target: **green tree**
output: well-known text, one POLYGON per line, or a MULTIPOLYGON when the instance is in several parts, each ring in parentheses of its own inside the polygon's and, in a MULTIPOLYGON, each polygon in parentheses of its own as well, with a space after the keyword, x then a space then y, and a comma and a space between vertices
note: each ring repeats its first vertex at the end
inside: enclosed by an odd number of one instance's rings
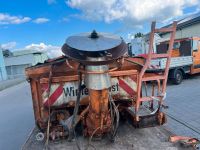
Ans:
POLYGON ((134 37, 137 38, 144 36, 143 35, 143 33, 139 32, 135 34, 134 37))

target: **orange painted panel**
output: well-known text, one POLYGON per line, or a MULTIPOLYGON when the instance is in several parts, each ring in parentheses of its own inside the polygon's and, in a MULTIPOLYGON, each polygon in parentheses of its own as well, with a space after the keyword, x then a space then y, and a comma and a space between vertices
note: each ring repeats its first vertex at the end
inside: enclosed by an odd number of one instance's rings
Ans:
POLYGON ((174 49, 173 51, 172 49, 172 55, 170 56, 175 57, 179 57, 180 55, 180 51, 178 49, 174 49))

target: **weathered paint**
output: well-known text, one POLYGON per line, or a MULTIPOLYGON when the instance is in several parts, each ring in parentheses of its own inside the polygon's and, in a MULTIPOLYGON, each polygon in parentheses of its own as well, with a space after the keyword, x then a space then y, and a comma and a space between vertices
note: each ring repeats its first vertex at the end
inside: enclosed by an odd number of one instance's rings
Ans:
MULTIPOLYGON (((51 106, 59 106, 65 104, 66 104, 71 101, 76 101, 76 99, 78 91, 78 81, 69 81, 71 82, 59 83, 53 83, 51 86, 49 97, 48 99, 48 84, 41 84, 42 88, 42 92, 43 104, 46 106, 50 105, 51 106)), ((110 91, 112 96, 118 95, 117 96, 121 99, 128 99, 132 98, 136 95, 137 87, 137 79, 136 77, 132 75, 133 76, 116 77, 112 78, 111 81, 112 87, 111 85, 110 91)), ((88 96, 88 89, 86 88, 84 88, 81 93, 81 99, 82 99, 88 96)))

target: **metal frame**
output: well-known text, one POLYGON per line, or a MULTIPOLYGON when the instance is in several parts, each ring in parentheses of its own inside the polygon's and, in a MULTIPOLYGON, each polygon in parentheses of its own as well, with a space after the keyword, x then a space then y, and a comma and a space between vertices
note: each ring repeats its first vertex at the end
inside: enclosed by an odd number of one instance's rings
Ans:
MULTIPOLYGON (((45 64, 27 68, 26 70, 26 74, 29 79, 31 86, 33 106, 36 124, 42 129, 47 130, 47 137, 49 132, 50 126, 50 121, 47 122, 47 120, 50 116, 51 110, 58 109, 62 109, 75 108, 75 102, 69 103, 65 105, 59 106, 50 106, 49 103, 47 108, 43 103, 42 90, 42 83, 48 83, 48 90, 50 90, 50 84, 58 83, 62 85, 66 82, 81 80, 79 78, 79 73, 84 73, 83 74, 83 79, 85 73, 89 74, 93 73, 97 74, 102 73, 108 73, 111 77, 117 77, 122 78, 125 76, 129 76, 133 75, 137 78, 133 80, 137 83, 137 89, 134 94, 127 98, 129 101, 123 101, 123 97, 120 97, 120 95, 115 95, 111 97, 106 89, 103 89, 101 93, 97 94, 96 92, 92 91, 92 97, 96 107, 96 110, 99 110, 100 103, 105 103, 106 108, 109 100, 111 106, 116 109, 120 108, 119 109, 120 112, 125 111, 129 113, 123 116, 129 115, 134 121, 134 125, 139 126, 138 122, 141 123, 141 127, 159 125, 165 124, 164 120, 165 116, 161 111, 163 100, 165 97, 166 87, 170 63, 172 50, 175 36, 176 26, 176 21, 171 28, 167 28, 155 29, 155 22, 153 22, 151 28, 149 50, 146 58, 121 58, 115 62, 110 65, 110 69, 105 72, 98 71, 96 72, 92 72, 84 70, 84 68, 79 68, 79 63, 76 62, 65 57, 50 61, 45 64), (171 39, 170 37, 168 52, 165 54, 153 54, 153 48, 154 34, 157 32, 171 32, 171 39), (151 64, 151 60, 158 58, 167 58, 165 70, 159 73, 151 73, 145 72, 151 64), (155 100, 157 101, 159 106, 158 109, 153 110, 149 115, 139 116, 138 112, 140 108, 141 102, 150 102, 150 109, 155 100), (156 81, 157 85, 158 91, 157 95, 155 95, 155 83, 152 83, 152 91, 151 96, 142 96, 142 86, 144 83, 147 88, 146 81, 156 81), (131 107, 134 111, 133 115, 132 113, 127 111, 131 107), (118 103, 119 108, 115 106, 115 103, 118 103), (101 102, 97 100, 95 99, 101 99, 101 102), (147 121, 151 120, 151 122, 147 121)), ((79 113, 82 119, 83 123, 87 121, 85 117, 84 112, 88 112, 88 113, 92 110, 89 103, 89 96, 88 98, 84 110, 80 110, 79 113)), ((94 132, 95 133, 98 129, 93 131, 86 127, 86 135, 90 135, 94 132)), ((107 128, 103 128, 104 124, 104 119, 100 120, 101 125, 100 127, 107 132, 107 128)), ((107 114, 109 111, 107 109, 103 109, 102 116, 107 114)), ((110 118, 106 121, 108 127, 112 126, 109 124, 110 118)), ((95 117, 90 117, 93 119, 93 123, 97 120, 95 117)), ((92 112, 90 116, 96 116, 92 114, 92 112)), ((79 95, 76 101, 80 98, 79 95)), ((75 120, 73 124, 76 124, 75 120)))
POLYGON ((173 47, 176 29, 177 23, 175 22, 173 22, 172 27, 168 28, 164 28, 158 29, 155 28, 156 24, 155 22, 152 22, 151 29, 150 38, 149 49, 147 57, 142 69, 140 73, 139 72, 138 82, 137 97, 136 102, 135 113, 135 117, 136 121, 140 121, 139 120, 138 112, 142 101, 149 101, 153 102, 154 99, 158 99, 160 103, 161 106, 162 104, 162 102, 165 96, 166 91, 166 87, 168 76, 171 58, 172 51, 173 47), (170 32, 171 34, 169 42, 169 46, 168 51, 166 54, 154 54, 153 51, 153 47, 154 37, 155 33, 159 33, 157 32, 170 32), (166 66, 163 72, 159 74, 151 73, 147 73, 146 71, 150 65, 152 59, 156 59, 157 58, 167 58, 166 65, 166 66), (142 83, 148 81, 157 81, 158 92, 159 91, 160 91, 160 95, 156 96, 154 96, 154 84, 152 87, 152 95, 147 97, 143 97, 141 96, 142 88, 142 83), (161 81, 163 82, 161 86, 161 81))

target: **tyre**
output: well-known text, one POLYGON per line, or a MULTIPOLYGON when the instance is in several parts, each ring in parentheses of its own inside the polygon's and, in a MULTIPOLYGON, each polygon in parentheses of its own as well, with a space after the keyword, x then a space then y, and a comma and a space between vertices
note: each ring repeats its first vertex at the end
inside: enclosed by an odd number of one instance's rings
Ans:
POLYGON ((174 78, 172 78, 172 82, 177 85, 178 85, 182 82, 183 78, 183 72, 182 74, 181 70, 175 70, 174 74, 174 78))

